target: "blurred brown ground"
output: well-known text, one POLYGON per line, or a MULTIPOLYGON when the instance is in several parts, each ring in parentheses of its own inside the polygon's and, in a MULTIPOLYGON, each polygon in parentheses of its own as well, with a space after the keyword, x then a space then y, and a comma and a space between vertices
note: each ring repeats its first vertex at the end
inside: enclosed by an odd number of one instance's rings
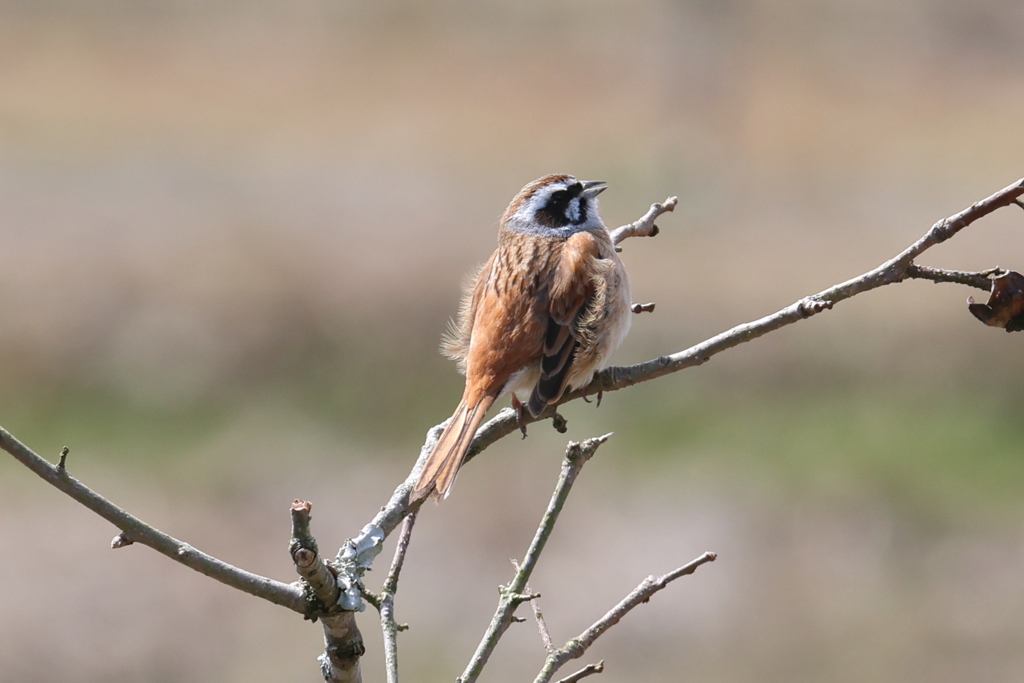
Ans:
MULTIPOLYGON (((519 186, 541 174, 562 171, 610 182, 601 210, 610 226, 633 220, 652 202, 677 193, 681 204, 658 238, 624 245, 637 301, 657 301, 657 313, 640 317, 615 362, 627 364, 681 348, 871 268, 906 247, 932 224, 1024 175, 1024 5, 1010 0, 881 2, 581 2, 74 2, 0 3, 0 423, 47 457, 69 444, 72 473, 156 526, 230 562, 287 581, 287 506, 294 497, 311 499, 321 547, 334 548, 360 528, 409 469, 427 428, 447 417, 461 390, 459 376, 435 351, 464 275, 492 250, 497 217, 519 186)), ((586 472, 534 581, 557 642, 577 634, 642 579, 715 549, 721 559, 661 594, 605 637, 586 660, 606 659, 603 681, 1019 681, 1024 664, 1024 481, 1021 337, 982 327, 966 311, 964 288, 907 283, 857 298, 824 315, 718 357, 706 367, 567 409, 571 439, 616 431, 586 472)), ((0 460, 0 681, 318 681, 319 628, 180 568, 144 548, 108 551, 114 530, 7 459, 0 460)), ((493 610, 497 586, 512 574, 506 558, 522 556, 554 480, 565 437, 536 424, 528 441, 508 439, 464 471, 451 499, 421 516, 400 592, 397 616, 413 626, 400 640, 403 670, 411 680, 450 680, 461 671, 493 610)), ((1007 208, 925 256, 926 264, 963 269, 1024 266, 1023 215, 1007 208)), ((490 669, 489 681, 531 680, 543 656, 532 624, 512 630, 490 669)), ((366 680, 382 680, 377 620, 365 614, 366 680)))

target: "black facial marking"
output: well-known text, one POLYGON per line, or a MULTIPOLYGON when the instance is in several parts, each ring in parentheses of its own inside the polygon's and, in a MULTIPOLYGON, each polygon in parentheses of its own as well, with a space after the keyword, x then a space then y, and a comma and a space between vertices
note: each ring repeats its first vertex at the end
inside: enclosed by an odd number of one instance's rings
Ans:
POLYGON ((537 211, 536 218, 537 222, 547 227, 556 228, 561 228, 574 223, 578 224, 587 221, 588 201, 582 197, 579 201, 579 211, 577 216, 573 217, 569 215, 569 207, 573 199, 578 197, 583 190, 582 184, 577 181, 566 188, 558 190, 552 193, 545 204, 537 211))

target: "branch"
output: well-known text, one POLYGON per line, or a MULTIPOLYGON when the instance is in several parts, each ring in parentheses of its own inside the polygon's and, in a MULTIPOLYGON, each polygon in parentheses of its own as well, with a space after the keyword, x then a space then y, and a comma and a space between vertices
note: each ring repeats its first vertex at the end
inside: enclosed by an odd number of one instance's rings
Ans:
POLYGON ((313 620, 320 619, 324 631, 325 651, 319 658, 322 676, 327 683, 361 683, 360 659, 366 650, 355 619, 355 611, 343 609, 339 603, 343 596, 335 573, 319 554, 317 544, 310 531, 311 502, 295 500, 291 508, 292 524, 292 537, 290 551, 297 573, 304 579, 310 606, 306 616, 313 620))
MULTIPOLYGON (((295 586, 276 581, 242 570, 204 553, 156 529, 112 503, 68 474, 66 467, 53 465, 35 453, 11 435, 7 430, 0 428, 0 447, 43 479, 75 500, 118 527, 122 532, 112 541, 112 547, 118 548, 137 543, 148 546, 177 562, 229 586, 301 613, 306 613, 307 604, 301 590, 295 586)), ((65 463, 67 453, 62 453, 61 464, 65 463)))
MULTIPOLYGON (((786 326, 809 318, 852 296, 913 277, 922 277, 925 272, 938 273, 942 271, 917 267, 912 261, 926 250, 952 237, 965 227, 998 209, 1013 203, 1016 198, 1024 195, 1024 178, 954 215, 936 222, 924 236, 894 258, 857 277, 802 299, 771 315, 740 325, 685 350, 632 366, 608 368, 597 374, 589 386, 564 394, 559 404, 597 393, 614 391, 706 363, 712 356, 786 326)), ((498 440, 519 428, 514 410, 505 409, 481 427, 466 457, 470 459, 498 440)), ((522 422, 529 423, 550 418, 555 409, 554 405, 535 419, 526 414, 522 422)), ((965 282, 987 290, 990 286, 976 281, 965 282)), ((958 282, 952 276, 942 281, 958 282)))
POLYGON ((597 673, 602 673, 604 669, 604 662, 602 660, 594 664, 591 664, 563 679, 558 683, 576 683, 580 680, 590 675, 597 673))
MULTIPOLYGON (((717 354, 786 326, 809 318, 852 296, 909 278, 921 278, 927 270, 912 262, 929 248, 947 240, 972 223, 1000 208, 1013 204, 1024 194, 1024 178, 958 213, 936 222, 925 235, 897 256, 863 275, 804 298, 773 314, 751 322, 742 324, 685 350, 632 366, 608 368, 598 373, 588 386, 563 395, 557 405, 601 392, 611 392, 702 364, 717 354)), ((389 501, 371 521, 388 536, 408 513, 419 508, 422 500, 410 505, 408 495, 426 458, 443 430, 443 423, 430 429, 418 459, 406 481, 398 486, 389 501)), ((520 424, 529 424, 554 417, 558 406, 551 406, 535 419, 527 413, 519 421, 512 408, 504 408, 493 418, 480 427, 464 459, 468 461, 502 438, 519 429, 520 424)), ((611 231, 617 241, 653 231, 653 219, 676 205, 669 199, 663 204, 656 204, 638 221, 611 231)), ((963 283, 980 286, 979 281, 963 283)), ((941 281, 957 282, 952 277, 941 281)))
POLYGON ((978 272, 960 271, 925 267, 912 263, 907 267, 906 274, 907 278, 923 279, 932 281, 936 283, 954 283, 978 288, 988 292, 992 286, 992 279, 1006 273, 1003 269, 997 267, 978 272))
POLYGON ((292 538, 290 546, 290 552, 297 572, 306 582, 319 604, 315 613, 307 612, 309 616, 322 616, 329 606, 337 603, 340 596, 340 591, 335 576, 319 554, 317 544, 310 531, 311 511, 312 504, 307 501, 295 500, 291 506, 292 528, 292 538))
POLYGON ((678 198, 674 196, 667 199, 662 203, 654 203, 647 212, 640 219, 629 224, 615 229, 610 232, 613 244, 617 245, 627 238, 639 236, 646 237, 653 237, 659 234, 659 229, 653 222, 664 213, 673 211, 678 202, 678 198))
MULTIPOLYGON (((525 586, 525 592, 530 595, 536 595, 536 597, 531 597, 530 602, 538 628, 538 631, 545 649, 549 653, 555 649, 544 617, 539 604, 539 594, 535 594, 528 582, 525 586)), ((512 558, 511 562, 517 573, 520 569, 520 564, 512 558)))
POLYGON ((318 658, 321 668, 321 675, 326 683, 361 683, 360 659, 365 652, 365 648, 355 620, 355 612, 340 610, 335 613, 322 617, 325 645, 325 651, 318 658))
POLYGON ((560 477, 548 506, 522 564, 510 584, 501 588, 498 608, 485 634, 465 671, 457 683, 474 683, 482 670, 502 635, 513 622, 513 615, 517 607, 524 602, 530 601, 534 596, 524 593, 526 586, 575 481, 582 468, 598 449, 612 434, 589 439, 581 443, 570 442, 563 460, 560 477))
POLYGON ((397 633, 407 627, 398 624, 394 618, 394 600, 400 574, 411 537, 411 533, 416 517, 416 511, 406 516, 396 548, 395 555, 387 577, 381 589, 379 609, 384 641, 385 663, 388 683, 398 683, 397 633))
MULTIPOLYGON (((775 313, 752 322, 740 325, 681 352, 629 367, 611 368, 599 374, 589 386, 563 397, 562 402, 601 391, 613 391, 702 364, 716 354, 785 326, 807 319, 855 295, 887 285, 901 282, 908 277, 907 271, 915 259, 926 250, 951 238, 964 228, 999 208, 1009 205, 1018 197, 1024 194, 1024 178, 989 197, 954 215, 936 222, 926 234, 898 255, 874 269, 852 279, 802 299, 775 313)), ((509 425, 509 432, 516 425, 509 425)))
POLYGON ((617 605, 577 637, 567 642, 565 646, 550 654, 534 683, 546 683, 551 680, 557 670, 571 659, 580 658, 600 636, 617 623, 629 612, 639 605, 646 602, 656 593, 678 578, 691 574, 701 565, 716 560, 717 554, 706 551, 702 556, 668 574, 656 579, 652 575, 646 579, 617 605))

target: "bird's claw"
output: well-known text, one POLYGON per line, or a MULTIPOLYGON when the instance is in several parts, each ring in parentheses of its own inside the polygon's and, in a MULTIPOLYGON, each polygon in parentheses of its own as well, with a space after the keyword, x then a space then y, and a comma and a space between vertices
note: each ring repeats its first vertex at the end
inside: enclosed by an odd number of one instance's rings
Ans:
POLYGON ((524 417, 525 415, 525 407, 523 403, 519 401, 515 395, 513 394, 511 398, 511 404, 516 414, 517 425, 522 434, 524 440, 527 436, 527 431, 524 417))

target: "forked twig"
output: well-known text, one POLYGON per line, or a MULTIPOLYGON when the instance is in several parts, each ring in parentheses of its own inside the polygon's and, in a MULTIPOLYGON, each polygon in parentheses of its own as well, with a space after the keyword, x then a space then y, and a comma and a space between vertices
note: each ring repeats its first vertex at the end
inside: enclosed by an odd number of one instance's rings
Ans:
MULTIPOLYGON (((530 602, 541 639, 546 651, 550 653, 555 649, 545 620, 539 604, 539 595, 531 598, 530 602)), ((534 595, 534 592, 528 582, 525 587, 526 594, 534 595)), ((511 562, 517 573, 520 569, 520 564, 512 558, 511 562)))
POLYGON ((559 479, 537 531, 522 563, 509 585, 500 587, 499 605, 477 649, 458 683, 474 683, 485 665, 502 635, 513 622, 513 614, 519 605, 530 600, 533 596, 524 593, 526 586, 550 535, 572 487, 581 469, 597 450, 612 434, 589 439, 580 443, 570 442, 563 460, 559 479))
POLYGON ((639 605, 646 602, 656 593, 678 578, 691 574, 701 565, 715 560, 717 556, 714 552, 707 552, 686 565, 658 578, 651 576, 646 579, 617 605, 577 637, 567 642, 565 646, 550 654, 534 683, 548 683, 560 667, 568 661, 582 656, 594 641, 623 618, 626 614, 639 605))
POLYGON ((615 229, 610 232, 613 244, 617 245, 628 238, 640 236, 645 237, 652 237, 659 234, 659 229, 654 222, 657 218, 665 213, 673 211, 678 202, 677 196, 667 198, 663 203, 654 203, 642 217, 632 223, 615 229))

